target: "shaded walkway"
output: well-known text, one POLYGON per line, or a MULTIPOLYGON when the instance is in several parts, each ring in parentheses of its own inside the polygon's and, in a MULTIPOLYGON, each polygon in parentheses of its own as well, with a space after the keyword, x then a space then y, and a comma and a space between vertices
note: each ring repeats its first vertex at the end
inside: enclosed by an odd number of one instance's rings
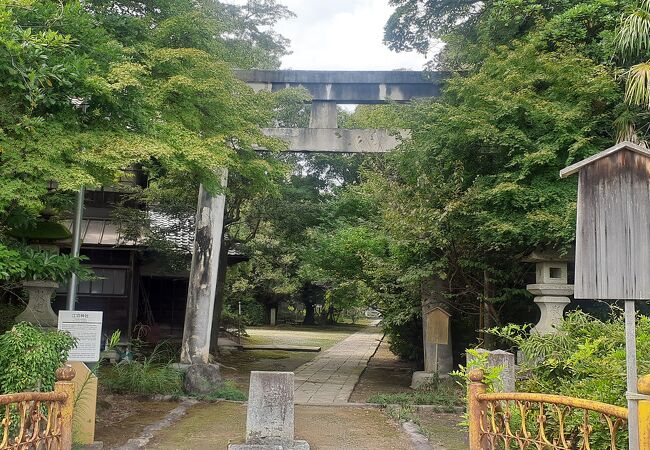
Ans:
POLYGON ((381 329, 376 326, 370 326, 347 338, 324 352, 311 361, 301 366, 295 370, 295 402, 305 404, 347 403, 360 376, 380 343, 383 336, 381 329))

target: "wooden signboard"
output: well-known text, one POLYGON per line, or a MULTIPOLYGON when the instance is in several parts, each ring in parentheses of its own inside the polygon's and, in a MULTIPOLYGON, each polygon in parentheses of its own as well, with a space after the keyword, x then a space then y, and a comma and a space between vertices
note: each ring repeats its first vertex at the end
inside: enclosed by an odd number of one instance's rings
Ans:
POLYGON ((427 313, 427 317, 426 319, 427 323, 426 338, 428 343, 446 345, 448 344, 450 315, 440 307, 436 307, 427 313))
POLYGON ((630 142, 623 142, 562 170, 559 175, 563 178, 579 172, 576 237, 575 282, 575 298, 625 300, 626 366, 629 417, 628 421, 629 449, 639 449, 637 386, 636 327, 635 301, 650 299, 650 150, 630 142))
POLYGON ((650 151, 635 144, 624 142, 562 170, 560 176, 564 178, 579 171, 579 177, 575 269, 575 298, 581 299, 640 300, 650 299, 650 151))

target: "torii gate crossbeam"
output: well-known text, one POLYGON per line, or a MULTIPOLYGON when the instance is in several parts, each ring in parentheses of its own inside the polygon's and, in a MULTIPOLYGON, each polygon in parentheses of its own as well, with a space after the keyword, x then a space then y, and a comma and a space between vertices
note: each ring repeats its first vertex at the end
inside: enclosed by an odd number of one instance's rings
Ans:
MULTIPOLYGON (((287 88, 304 87, 312 95, 310 128, 268 128, 263 130, 265 135, 282 139, 288 142, 288 151, 300 152, 380 153, 389 151, 397 147, 402 139, 408 137, 408 130, 401 130, 395 135, 384 129, 337 129, 337 104, 380 104, 392 102, 404 103, 416 98, 435 97, 439 95, 442 83, 450 74, 442 72, 395 71, 342 71, 245 70, 236 72, 236 76, 257 91, 275 92, 287 88)), ((181 362, 187 364, 208 364, 211 333, 213 322, 215 296, 219 270, 219 256, 222 238, 225 207, 225 195, 212 196, 201 187, 197 206, 196 227, 190 276, 181 357, 181 362)), ((225 187, 227 180, 227 171, 223 171, 222 182, 225 187)))

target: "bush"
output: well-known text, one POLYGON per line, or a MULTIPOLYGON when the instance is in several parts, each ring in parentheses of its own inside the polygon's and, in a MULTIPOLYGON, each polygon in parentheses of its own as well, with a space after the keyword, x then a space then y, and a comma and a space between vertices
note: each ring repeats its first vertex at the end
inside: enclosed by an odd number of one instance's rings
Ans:
MULTIPOLYGON (((536 392, 561 395, 598 401, 626 407, 626 371, 625 330, 624 319, 618 310, 613 310, 610 319, 603 321, 596 319, 581 311, 573 311, 558 325, 556 333, 545 335, 529 334, 526 328, 514 325, 491 330, 491 333, 507 340, 519 348, 524 356, 523 370, 527 378, 519 383, 518 390, 526 392, 536 392)), ((650 318, 640 315, 637 319, 637 350, 639 371, 642 375, 650 373, 650 318)), ((592 444, 592 448, 609 448, 609 432, 606 425, 594 419, 592 423, 594 428, 592 444)), ((582 422, 582 415, 575 414, 570 418, 566 417, 566 430, 578 429, 582 422)), ((626 432, 619 432, 618 438, 622 443, 626 438, 626 432)))
POLYGON ((381 324, 382 328, 386 334, 389 341, 389 348, 394 354, 405 360, 422 362, 424 352, 423 345, 421 317, 414 315, 404 321, 387 314, 382 310, 383 318, 381 324))
POLYGON ((12 329, 0 336, 0 394, 13 393, 27 391, 52 391, 56 378, 55 371, 64 364, 67 359, 69 351, 73 348, 75 341, 69 333, 57 331, 46 331, 24 322, 15 325, 12 329))
MULTIPOLYGON (((594 400, 626 407, 626 371, 625 332, 624 317, 615 310, 607 321, 598 320, 581 311, 573 311, 558 325, 556 333, 545 335, 527 333, 524 327, 513 325, 489 331, 493 334, 506 339, 520 349, 525 358, 522 367, 529 376, 519 385, 520 391, 551 393, 594 400)), ((650 318, 640 315, 637 320, 637 350, 639 371, 642 375, 650 373, 650 318)))
POLYGON ((67 281, 73 272, 82 280, 92 278, 92 272, 89 268, 82 266, 81 262, 89 258, 82 256, 76 257, 65 254, 60 254, 49 251, 39 250, 27 247, 19 249, 10 249, 4 244, 0 243, 0 280, 51 280, 61 283, 67 281))
POLYGON ((5 303, 0 303, 0 334, 9 331, 13 327, 15 322, 15 318, 25 309, 25 305, 16 305, 5 303))

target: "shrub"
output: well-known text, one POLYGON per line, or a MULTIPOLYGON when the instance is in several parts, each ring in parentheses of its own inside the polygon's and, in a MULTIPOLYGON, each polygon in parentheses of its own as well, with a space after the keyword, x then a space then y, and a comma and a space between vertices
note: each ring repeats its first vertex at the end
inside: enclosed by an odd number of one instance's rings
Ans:
MULTIPOLYGON (((492 334, 505 339, 519 348, 524 356, 522 368, 527 377, 518 385, 520 391, 562 395, 593 400, 626 407, 626 373, 625 330, 624 319, 618 310, 613 309, 610 318, 604 321, 596 319, 581 311, 571 312, 557 327, 557 332, 545 335, 529 334, 525 328, 514 325, 490 330, 492 334)), ((650 373, 650 317, 637 316, 637 349, 639 372, 643 374, 650 373)), ((600 420, 592 420, 593 431, 592 448, 609 448, 609 430, 600 420)), ((582 426, 582 414, 575 414, 565 419, 565 430, 575 430, 582 426)), ((627 438, 624 430, 616 435, 620 444, 627 438)))
POLYGON ((69 255, 31 249, 26 249, 23 256, 26 263, 21 277, 28 280, 52 280, 60 283, 65 282, 69 279, 70 275, 74 273, 81 279, 89 279, 92 275, 92 270, 82 266, 80 262, 88 258, 84 256, 76 257, 69 255))
POLYGON ((0 334, 9 331, 14 325, 16 316, 17 316, 25 309, 24 305, 17 305, 6 303, 0 303, 0 334))
POLYGON ((76 273, 80 279, 88 279, 92 277, 92 272, 89 268, 82 266, 81 262, 88 258, 84 256, 78 257, 30 248, 16 249, 11 249, 0 242, 0 280, 50 280, 58 282, 66 282, 72 273, 76 273))
MULTIPOLYGON (((521 350, 524 356, 522 368, 527 374, 526 379, 521 382, 519 387, 521 391, 550 393, 589 399, 626 407, 626 389, 625 332, 624 317, 615 309, 608 320, 601 321, 581 311, 573 311, 558 325, 556 333, 546 335, 530 334, 524 329, 515 325, 489 330, 493 334, 506 339, 521 350)), ((637 319, 637 349, 639 372, 643 374, 650 373, 650 318, 640 315, 637 319)))
POLYGON ((0 336, 0 394, 28 391, 52 391, 56 379, 55 372, 67 359, 69 352, 76 342, 69 333, 57 331, 46 331, 26 323, 18 323, 10 330, 0 336))

